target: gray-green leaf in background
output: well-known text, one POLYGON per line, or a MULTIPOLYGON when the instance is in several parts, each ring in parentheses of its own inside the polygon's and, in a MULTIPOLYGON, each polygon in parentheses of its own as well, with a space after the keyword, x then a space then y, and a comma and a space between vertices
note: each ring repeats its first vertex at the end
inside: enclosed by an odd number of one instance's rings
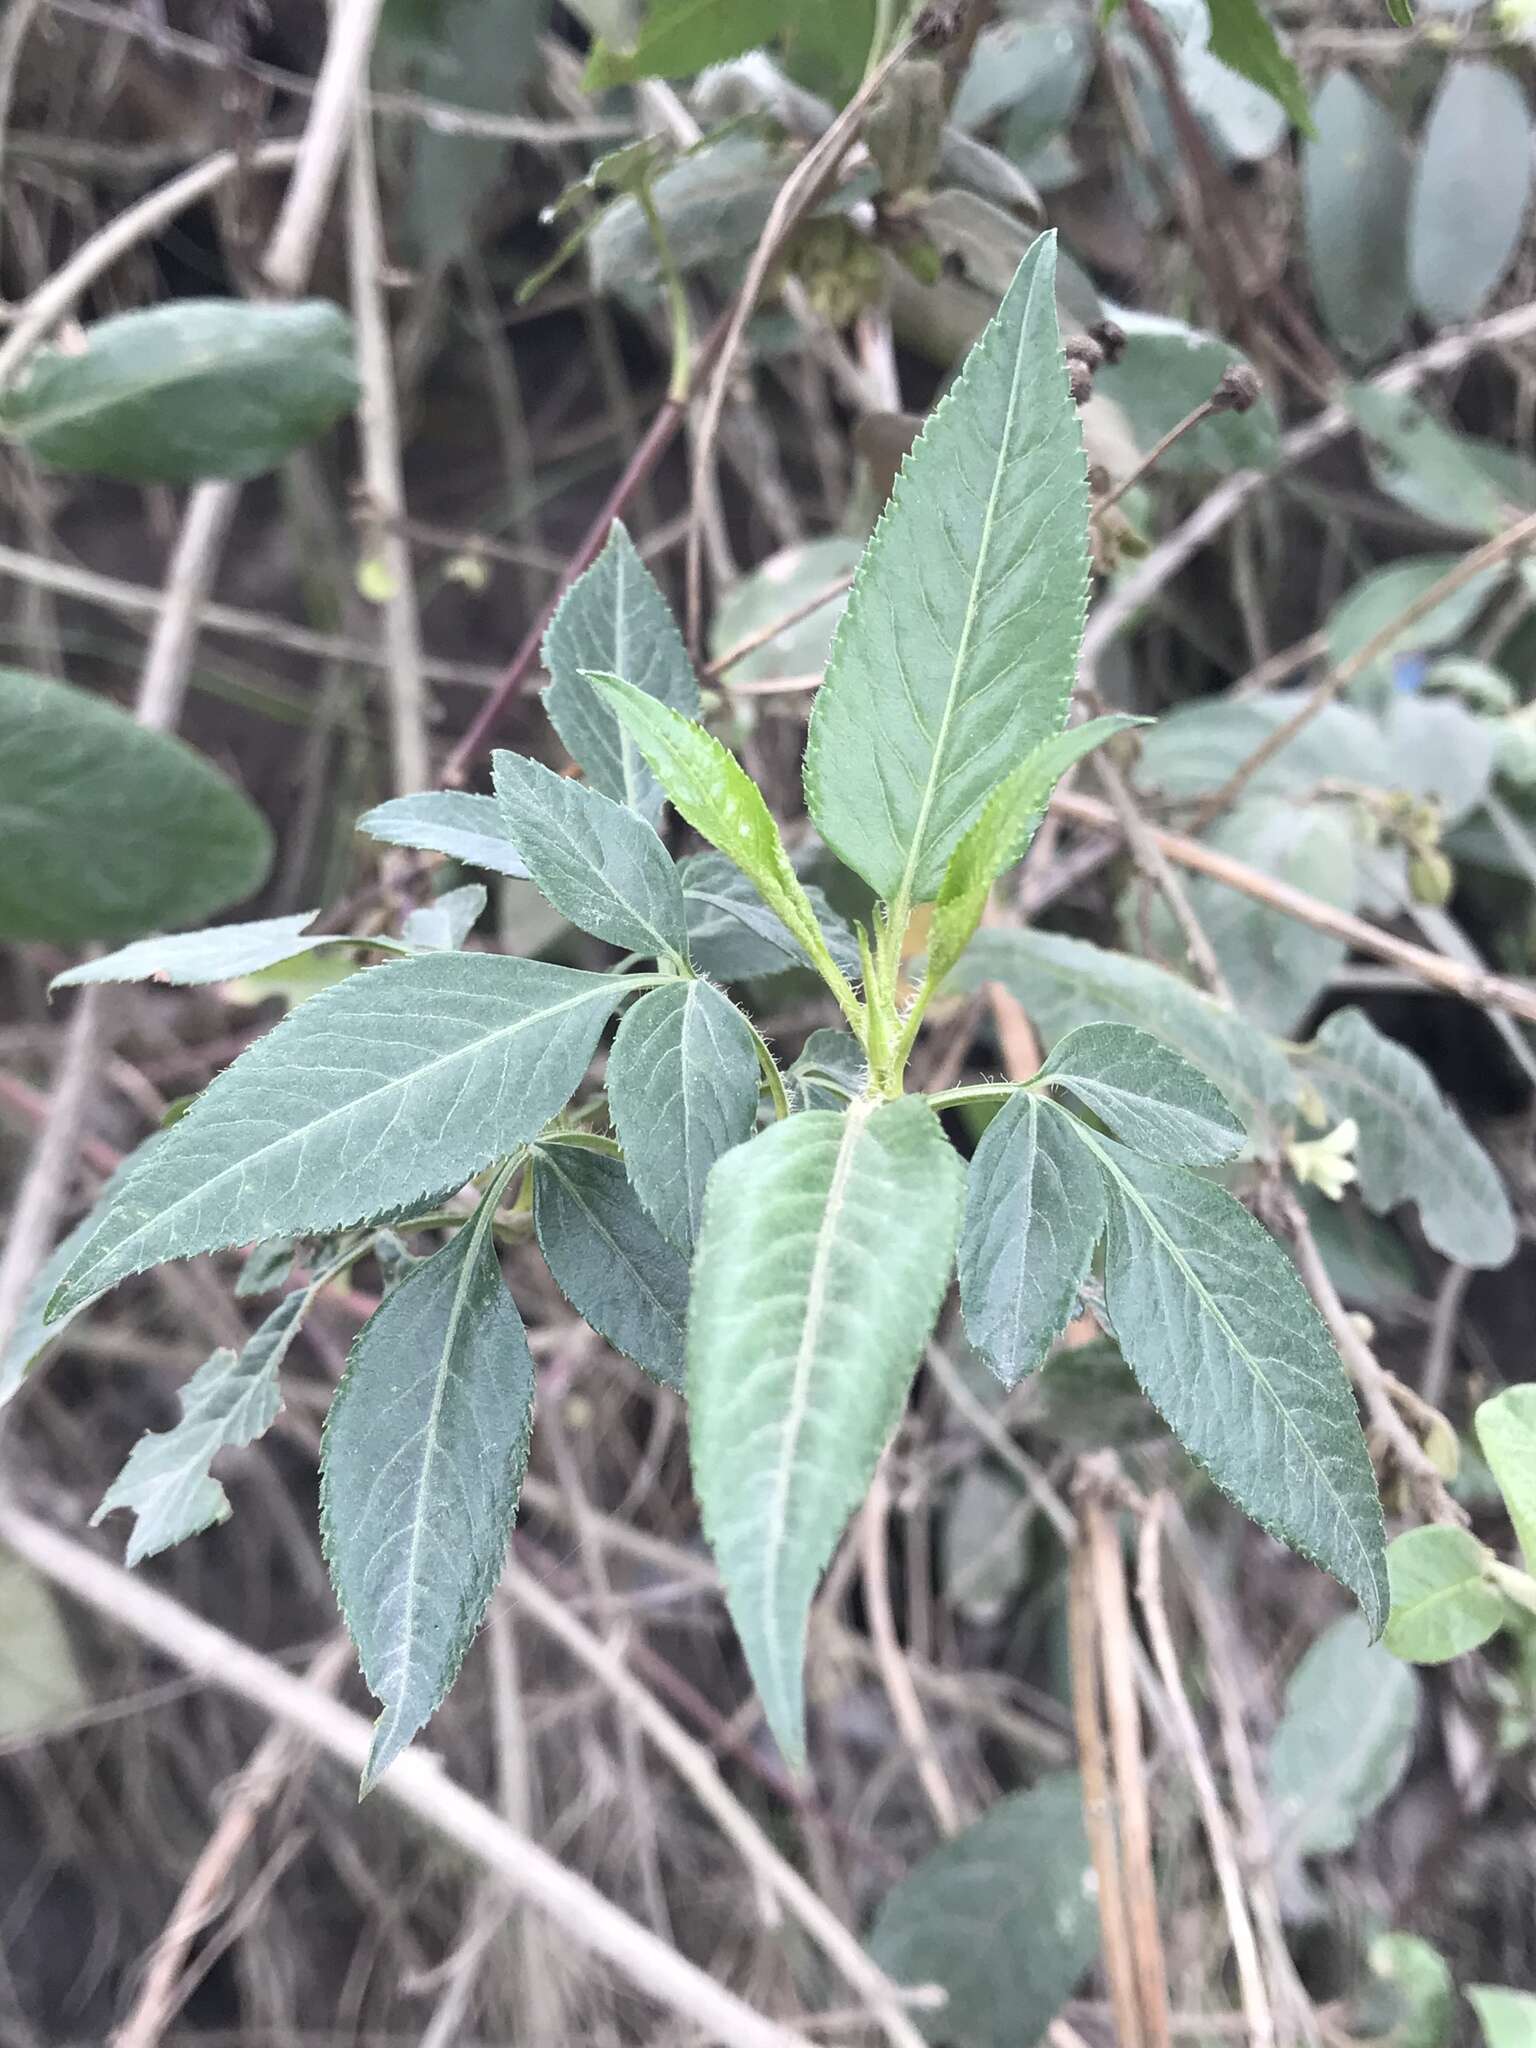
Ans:
POLYGON ((1357 1597, 1373 1634, 1380 1634, 1388 1603, 1382 1512, 1352 1390, 1322 1321, 1288 1258, 1264 1228, 1225 1190, 1189 1171, 1150 1163, 1077 1125, 1073 1126, 1104 1167, 1109 1204, 1104 1287, 1111 1322, 1131 1369, 1178 1439, 1227 1495, 1261 1526, 1331 1574, 1357 1597))
POLYGON ((295 1290, 277 1305, 240 1350, 217 1349, 180 1390, 182 1415, 171 1430, 142 1436, 91 1519, 93 1527, 118 1508, 131 1510, 136 1520, 125 1553, 130 1567, 228 1518, 231 1508, 223 1487, 210 1473, 211 1459, 221 1449, 248 1446, 267 1431, 281 1408, 279 1371, 309 1301, 304 1290, 295 1290))
POLYGON ((1208 1079, 1168 1046, 1144 1031, 1112 1021, 1078 1026, 1057 1043, 1035 1078, 1066 1088, 1098 1116, 1133 1150, 1164 1163, 1193 1165, 1218 1163, 1241 1152, 1247 1137, 1243 1126, 1208 1079))
POLYGON ((609 1105, 634 1188, 666 1237, 681 1249, 692 1249, 702 1214, 706 1181, 717 1159, 747 1139, 755 1125, 761 1074, 751 1027, 729 998, 707 981, 689 979, 662 985, 645 994, 622 1019, 607 1064, 609 1105))
POLYGON ((494 1191, 448 1245, 408 1273, 364 1326, 354 1344, 327 1420, 322 1449, 321 1524, 326 1560, 367 1684, 383 1705, 361 1786, 365 1793, 439 1706, 464 1660, 501 1573, 526 1466, 532 1421, 534 1373, 523 1325, 502 1277, 491 1228, 494 1191))
POLYGON ((1313 290, 1328 333, 1348 357, 1366 363, 1388 352, 1404 331, 1409 313, 1406 243, 1410 159, 1403 133, 1379 100, 1346 69, 1330 74, 1313 102, 1314 138, 1303 147, 1302 190, 1305 241, 1313 290))
POLYGON ((1408 268, 1415 307, 1439 326, 1470 320, 1479 315, 1515 255, 1530 195, 1533 139, 1531 117, 1522 85, 1510 71, 1492 62, 1464 58, 1448 64, 1428 115, 1412 186, 1408 236, 1408 268))
POLYGON ((273 841, 265 820, 245 796, 204 758, 173 737, 143 729, 113 704, 89 692, 22 672, 0 668, 0 939, 60 943, 136 938, 161 926, 199 921, 252 894, 266 879, 273 841))
POLYGON ((1503 1597, 1484 1575, 1490 1554, 1468 1528, 1432 1523, 1408 1531, 1394 1539, 1386 1551, 1391 1591, 1391 1610, 1383 1640, 1388 1651, 1413 1663, 1442 1664, 1480 1646, 1496 1633, 1506 1617, 1503 1597))
POLYGON ((941 1983, 949 1996, 939 2011, 914 2010, 911 2017, 929 2041, 973 2048, 1018 2048, 1041 2039, 1098 1954, 1099 1922, 1082 1814, 1082 1786, 1076 1773, 1057 1772, 992 1804, 982 1818, 933 1850, 885 1896, 869 1936, 870 1953, 893 1980, 901 1984, 941 1983))
MULTIPOLYGON (((1177 707, 1141 733, 1136 775, 1138 789, 1169 799, 1193 799, 1220 788, 1281 727, 1293 720, 1308 694, 1303 690, 1285 690, 1250 697, 1207 699, 1177 707)), ((1348 761, 1349 780, 1384 788, 1391 786, 1390 756, 1376 719, 1359 709, 1337 703, 1326 705, 1260 765, 1245 784, 1245 795, 1308 794, 1322 781, 1339 776, 1341 761, 1348 761)))
MULTIPOLYGON (((783 547, 741 578, 720 600, 710 628, 710 652, 717 661, 740 643, 785 617, 855 570, 863 548, 859 540, 848 534, 832 534, 783 547)), ((819 673, 825 668, 837 622, 846 603, 845 595, 828 600, 731 665, 731 682, 819 673)))
MULTIPOLYGON (((685 271, 741 257, 754 247, 766 224, 788 169, 783 155, 758 134, 736 128, 706 142, 667 167, 652 183, 652 197, 675 261, 685 271)), ((586 241, 593 289, 615 293, 632 305, 645 305, 663 290, 662 261, 638 199, 628 193, 605 209, 586 241)))
POLYGON ((1105 1192, 1097 1166, 1064 1121, 1032 1094, 1021 1090, 1010 1097, 987 1127, 971 1160, 958 1262, 960 1294, 967 1336, 1005 1387, 1011 1387, 1039 1365, 1071 1317, 1106 1220, 1105 1192))
POLYGON ((1477 2016, 1485 2048, 1532 2048, 1536 2041, 1536 1993, 1507 1986, 1487 1984, 1471 1984, 1466 1987, 1466 1995, 1477 2016))
POLYGON ((651 823, 625 805, 524 756, 498 749, 493 757, 495 789, 511 835, 523 851, 532 879, 549 901, 579 928, 628 951, 680 960, 686 955, 687 934, 681 884, 671 858, 651 823))
MULTIPOLYGON (((1356 582, 1330 613, 1325 627, 1329 661, 1336 667, 1352 657, 1407 612, 1435 584, 1462 560, 1455 553, 1435 553, 1409 557, 1373 570, 1356 582)), ((1374 691, 1384 700, 1390 688, 1392 666, 1398 655, 1436 650, 1459 641, 1501 583, 1502 571, 1495 566, 1471 578, 1443 598, 1388 643, 1350 690, 1357 699, 1374 691)))
POLYGON ((1508 522, 1512 497, 1508 486, 1482 458, 1482 444, 1442 424, 1415 395, 1366 383, 1349 388, 1344 401, 1359 424, 1374 480, 1386 494, 1435 525, 1475 534, 1492 535, 1508 522))
POLYGON ((954 992, 969 993, 996 979, 1021 1000, 1049 1043, 1079 1025, 1108 1019, 1136 1026, 1169 1045, 1209 1079, 1242 1119, 1260 1150, 1274 1144, 1289 1121, 1296 1085, 1280 1048, 1262 1031, 1155 964, 1055 933, 1000 930, 979 932, 947 985, 954 992))
POLYGON ((1502 1494, 1528 1570, 1536 1572, 1536 1383, 1527 1382, 1512 1387, 1479 1405, 1474 1418, 1479 1445, 1502 1494))
POLYGON ((272 469, 355 407, 358 397, 351 323, 341 309, 326 301, 261 303, 238 299, 179 300, 111 317, 86 328, 82 348, 50 347, 34 357, 18 386, 0 398, 0 429, 51 468, 104 475, 135 483, 188 483, 207 478, 247 479, 272 469))
POLYGON ((685 1383, 685 1333, 689 1286, 688 1260, 661 1233, 632 1186, 622 1161, 576 1144, 551 1143, 537 1148, 534 1167, 534 1215, 540 1249, 561 1292, 594 1331, 662 1384, 682 1393, 685 1383))
MULTIPOLYGON (((679 865, 687 916, 690 957, 696 965, 718 981, 728 984, 811 966, 810 958, 780 917, 768 907, 747 875, 723 855, 712 851, 692 855, 679 865)), ((857 976, 860 966, 857 943, 843 920, 833 911, 823 892, 811 883, 803 888, 834 962, 846 975, 857 976)))
POLYGON ((1427 1069, 1412 1053, 1378 1031, 1362 1011, 1352 1007, 1332 1013, 1311 1043, 1294 1057, 1296 1070, 1314 1085, 1335 1122, 1352 1117, 1360 1129, 1355 1151, 1361 1194, 1371 1209, 1381 1215, 1410 1200, 1417 1205, 1426 1238, 1447 1257, 1468 1265, 1491 1267, 1507 1263, 1515 1248, 1515 1223, 1499 1174, 1454 1107, 1440 1093, 1427 1069))
POLYGON ((863 558, 813 711, 805 760, 805 789, 810 812, 826 842, 889 903, 906 905, 934 898, 949 856, 997 784, 1036 745, 1061 730, 1074 677, 1087 588, 1087 501, 1081 433, 1061 357, 1054 297, 1054 238, 1043 235, 1025 255, 1002 306, 906 459, 886 512, 863 558))
POLYGON ((810 1110, 776 1124, 722 1159, 710 1178, 694 1271, 688 1330, 688 1396, 695 1491, 726 1588, 728 1604, 769 1722, 785 1754, 797 1764, 805 1755, 803 1669, 807 1621, 816 1584, 894 1429, 949 1280, 963 1196, 962 1166, 925 1101, 908 1097, 880 1104, 862 1098, 843 1114, 810 1110))
POLYGON ((401 926, 402 940, 423 950, 452 951, 461 949, 487 906, 487 892, 482 884, 468 884, 446 891, 408 913, 401 926))
POLYGON ((1278 102, 1291 122, 1306 132, 1311 126, 1311 113, 1298 69, 1279 41, 1272 22, 1256 0, 1209 0, 1209 54, 1278 102))
POLYGON ((587 679, 587 671, 616 675, 690 719, 699 716, 699 686, 671 610, 621 522, 616 521, 602 552, 564 596, 545 635, 542 657, 551 677, 542 700, 559 736, 594 790, 637 811, 654 826, 660 819, 663 795, 637 744, 587 679))
POLYGON ((1279 1859, 1335 1853, 1350 1847, 1362 1825, 1394 1791, 1408 1766, 1418 1712, 1419 1686, 1414 1674, 1378 1643, 1372 1643, 1359 1615, 1345 1615, 1330 1625, 1308 1648, 1287 1683, 1284 1710, 1269 1752, 1269 1810, 1274 1848, 1279 1859))
POLYGON ((334 1230, 453 1186, 537 1134, 579 1085, 607 1017, 627 986, 623 981, 528 959, 446 952, 365 970, 303 1002, 213 1081, 106 1210, 49 1306, 57 1316, 148 1265, 262 1237, 334 1230))
POLYGON ((346 935, 327 933, 304 935, 319 913, 312 910, 296 914, 140 940, 103 957, 84 962, 53 978, 49 991, 85 984, 151 981, 176 986, 204 985, 258 972, 321 945, 347 943, 346 935))
MULTIPOLYGON (((1109 309, 1127 336, 1127 346, 1116 364, 1106 363, 1095 376, 1095 389, 1118 406, 1130 422, 1138 448, 1144 455, 1175 425, 1211 396, 1227 369, 1248 359, 1221 338, 1165 316, 1116 306, 1109 309)), ((1159 473, 1203 476, 1220 475, 1242 467, 1268 468, 1279 451, 1279 424, 1270 400, 1263 396, 1249 411, 1219 413, 1180 437, 1159 462, 1159 473)))
POLYGON ((500 807, 493 796, 457 791, 426 791, 390 800, 366 812, 358 821, 358 829, 383 843, 440 853, 459 862, 526 881, 530 871, 507 835, 500 807))

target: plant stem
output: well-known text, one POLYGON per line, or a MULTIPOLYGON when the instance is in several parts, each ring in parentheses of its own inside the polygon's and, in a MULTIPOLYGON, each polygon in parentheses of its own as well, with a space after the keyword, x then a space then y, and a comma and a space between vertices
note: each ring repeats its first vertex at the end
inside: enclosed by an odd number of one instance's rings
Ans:
POLYGON ((670 332, 671 366, 667 394, 668 402, 679 407, 686 405, 691 383, 692 326, 685 285, 647 178, 641 182, 636 196, 656 248, 664 280, 670 332))

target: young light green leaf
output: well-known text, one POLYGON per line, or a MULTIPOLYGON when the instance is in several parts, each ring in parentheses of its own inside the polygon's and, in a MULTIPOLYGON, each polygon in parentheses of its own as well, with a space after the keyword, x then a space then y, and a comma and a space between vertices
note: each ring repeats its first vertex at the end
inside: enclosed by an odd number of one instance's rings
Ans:
POLYGON ((303 936, 319 912, 308 911, 298 914, 140 940, 103 957, 87 961, 53 978, 49 990, 93 983, 153 981, 176 986, 203 985, 254 973, 321 945, 347 943, 346 935, 325 933, 303 936))
POLYGON ((524 854, 532 879, 552 904, 580 928, 629 952, 681 960, 686 955, 687 933, 681 883, 667 850, 651 824, 621 803, 523 756, 498 749, 493 757, 494 783, 507 827, 524 854))
POLYGON ((733 1003, 706 980, 681 980, 652 989, 622 1018, 606 1068, 609 1104, 634 1188, 665 1236, 681 1249, 691 1250, 697 1236, 707 1180, 716 1160, 749 1137, 755 1124, 761 1073, 751 1027, 733 1003))
POLYGON ((1350 1847, 1363 1823, 1392 1795, 1407 1768, 1417 1720, 1420 1684, 1381 1644, 1371 1642, 1361 1616, 1350 1614, 1333 1623, 1308 1648, 1286 1685, 1285 1708, 1269 1750, 1270 1815, 1274 1847, 1280 1859, 1337 1853, 1350 1847))
POLYGON ((1394 1539, 1386 1550, 1391 1592, 1391 1609, 1383 1640, 1388 1650, 1411 1663, 1443 1663, 1480 1646, 1496 1633, 1506 1618, 1503 1597, 1484 1575, 1490 1554, 1469 1530, 1456 1526, 1435 1524, 1415 1528, 1394 1539))
POLYGON ((1536 1384, 1524 1382, 1479 1405, 1474 1418, 1479 1444, 1502 1494, 1528 1570, 1536 1573, 1536 1384))
POLYGON ((797 10, 797 0, 651 0, 642 29, 629 50, 618 50, 605 40, 597 44, 582 81, 591 93, 640 79, 688 76, 770 41, 797 10))
POLYGON ((776 1124, 720 1161, 709 1181, 689 1312, 688 1369, 692 1463, 706 1533, 721 1567, 731 1612, 773 1732, 792 1761, 804 1757, 803 1659, 808 1614, 816 1583, 893 1430, 949 1279, 963 1193, 962 1168, 926 1103, 911 1097, 879 1104, 863 1098, 844 1113, 805 1112, 776 1124))
POLYGON ((938 893, 930 929, 928 975, 936 986, 956 964, 979 924, 992 885, 1004 871, 1023 856, 1059 780, 1074 763, 1117 732, 1146 721, 1115 714, 1064 731, 1038 744, 992 793, 979 816, 950 855, 938 893))
POLYGON ((660 820, 663 795, 635 740, 593 688, 588 672, 613 673, 689 719, 699 716, 699 685, 671 610, 621 522, 616 521, 603 551, 563 597, 543 641, 543 659, 552 679, 542 699, 559 736, 594 790, 637 811, 653 825, 660 820))
POLYGON ((49 1304, 56 1317, 148 1265, 266 1236, 334 1230, 457 1184, 536 1134, 579 1085, 607 1016, 631 983, 528 959, 466 953, 429 955, 361 972, 305 1001, 214 1080, 111 1203, 49 1304))
POLYGON ((1477 2016, 1485 2048, 1536 2048, 1536 1994, 1507 1986, 1473 1984, 1466 1987, 1466 1995, 1477 2016))
POLYGON ((370 1689, 383 1705, 360 1789, 365 1793, 440 1705, 464 1660, 499 1578, 527 1462, 535 1375, 523 1325, 502 1277, 490 1227, 497 1188, 447 1246, 412 1270, 383 1302, 356 1339, 327 1421, 322 1449, 321 1528, 332 1581, 370 1689))
POLYGON ((285 1296, 239 1352, 228 1348, 217 1349, 181 1390, 182 1417, 169 1431, 143 1435, 92 1517, 93 1527, 116 1509, 129 1509, 136 1517, 125 1555, 130 1567, 228 1518, 232 1508, 222 1485, 210 1475, 211 1460, 220 1449, 249 1446, 271 1426, 281 1408, 279 1369, 297 1331, 309 1297, 301 1289, 285 1296))
POLYGON ((1429 112, 1411 189, 1407 261, 1415 305, 1431 321, 1440 326, 1475 319, 1504 275, 1518 245, 1531 187, 1532 122, 1522 85, 1502 65, 1467 58, 1447 65, 1429 112))
POLYGON ((1210 31, 1209 50, 1217 59, 1274 97, 1282 106, 1293 124, 1310 136, 1314 129, 1306 92, 1295 63, 1283 50, 1271 22, 1255 0, 1209 0, 1210 31))
POLYGON ((1041 2039, 1098 1954, 1099 1923, 1082 1813, 1083 1791, 1076 1773, 1057 1772, 994 1803, 979 1820, 928 1854, 885 1896, 870 1934, 870 1953, 893 1980, 903 1984, 939 1983, 948 1995, 942 2010, 912 2013, 927 2039, 974 2048, 1018 2048, 1041 2039))
POLYGON ((99 321, 85 330, 83 349, 49 348, 36 355, 18 387, 0 399, 0 428, 51 468, 98 473, 135 483, 187 483, 214 477, 244 479, 268 471, 356 406, 358 393, 351 321, 329 301, 290 303, 184 298, 99 321))
POLYGON ((1186 1170, 1153 1164, 1074 1124, 1105 1170, 1109 1204, 1104 1281, 1109 1315, 1129 1365, 1180 1441, 1223 1491, 1261 1526, 1337 1578, 1359 1601, 1373 1635, 1381 1633, 1388 1605, 1382 1512, 1351 1389, 1326 1330, 1290 1261, 1260 1224, 1227 1191, 1186 1170))
POLYGON ((841 971, 834 962, 814 909, 788 858, 776 824, 759 789, 727 749, 704 728, 615 676, 592 674, 590 680, 637 746, 680 815, 742 870, 849 1011, 854 1002, 841 971))
POLYGON ((1410 308, 1406 266, 1406 231, 1410 161, 1403 132, 1378 99, 1345 68, 1329 75, 1313 102, 1314 137, 1302 153, 1302 191, 1305 237, 1311 282, 1327 331, 1348 357, 1367 362, 1391 349, 1405 329, 1410 308))
POLYGON ((640 1200, 620 1160, 576 1145, 552 1143, 537 1148, 534 1167, 534 1215, 539 1244, 557 1286, 592 1329, 663 1385, 682 1393, 685 1383, 685 1334, 689 1287, 688 1261, 660 1232, 640 1200))
POLYGON ((1289 1123, 1296 1084, 1278 1046, 1267 1035, 1167 971, 1147 962, 1051 932, 983 930, 975 937, 948 985, 954 992, 970 992, 996 979, 1018 997, 1048 1041, 1054 1041, 1078 1025, 1107 1019, 1134 1025, 1169 1045, 1209 1079, 1241 1117, 1259 1150, 1274 1146, 1283 1123, 1289 1123))
POLYGON ((199 755, 172 737, 146 730, 98 695, 24 673, 0 668, 0 836, 6 852, 0 867, 0 939, 60 943, 135 938, 164 925, 200 921, 259 889, 271 864, 272 838, 264 819, 239 790, 199 755))
POLYGON ((1361 1192, 1369 1208, 1382 1215, 1408 1200, 1416 1203, 1427 1239, 1449 1258, 1478 1267, 1501 1266, 1514 1254, 1516 1229, 1508 1200, 1492 1162, 1416 1056, 1383 1035, 1358 1008, 1346 1008, 1331 1015, 1310 1045, 1294 1058, 1298 1073, 1314 1084, 1334 1121, 1353 1118, 1360 1129, 1355 1153, 1361 1192))
POLYGON ((487 892, 481 884, 469 884, 447 891, 409 913, 401 926, 402 939, 423 950, 454 951, 461 948, 487 906, 487 892))
POLYGON ((1172 1164, 1201 1165, 1231 1159, 1244 1147, 1246 1132, 1217 1089, 1194 1067, 1151 1034, 1123 1024, 1107 1022, 1077 1027, 1059 1041, 1035 1078, 1068 1089, 1106 1123, 1127 1146, 1148 1158, 1172 1164))
POLYGON ((384 843, 440 853, 462 863, 519 879, 529 879, 529 872, 517 848, 507 839, 500 806, 494 797, 458 791, 425 791, 387 801, 365 813, 358 821, 358 830, 384 843))
POLYGON ((998 783, 1037 745, 1060 731, 1072 686, 1088 588, 1087 503, 1080 427, 1068 388, 1057 330, 1054 236, 1031 245, 997 314, 912 449, 858 571, 811 721, 804 774, 808 807, 825 841, 890 904, 906 906, 935 898, 950 855, 998 783))
MULTIPOLYGON (((689 953, 693 963, 717 981, 727 984, 812 966, 809 957, 780 918, 769 908, 746 875, 721 853, 694 854, 679 865, 688 922, 689 953)), ((856 977, 860 969, 858 946, 845 922, 833 911, 823 891, 811 883, 803 886, 835 964, 847 975, 856 977)))
POLYGON ((1107 1218, 1101 1175, 1069 1127, 1033 1095, 1020 1090, 1008 1099, 984 1132, 970 1165, 959 1255, 960 1296, 967 1335, 1003 1384, 1010 1388, 1041 1365, 1052 1343, 1069 1321, 1107 1218))

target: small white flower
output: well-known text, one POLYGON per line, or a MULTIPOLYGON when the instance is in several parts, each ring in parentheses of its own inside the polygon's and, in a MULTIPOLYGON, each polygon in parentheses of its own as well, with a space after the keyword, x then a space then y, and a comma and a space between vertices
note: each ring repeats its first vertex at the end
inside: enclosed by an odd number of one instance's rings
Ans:
POLYGON ((1356 1119, 1348 1118, 1316 1140, 1293 1142, 1286 1147, 1286 1156, 1299 1183, 1315 1185, 1329 1201, 1338 1201, 1346 1188, 1358 1178, 1358 1168, 1351 1156, 1358 1141, 1359 1133, 1356 1119))

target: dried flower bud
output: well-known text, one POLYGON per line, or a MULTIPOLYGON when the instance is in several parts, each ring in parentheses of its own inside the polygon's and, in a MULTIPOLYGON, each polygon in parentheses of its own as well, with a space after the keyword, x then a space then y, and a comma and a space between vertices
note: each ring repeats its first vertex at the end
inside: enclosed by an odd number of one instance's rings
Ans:
POLYGON ((1250 410, 1263 397, 1262 386, 1257 374, 1248 363, 1234 362, 1228 366, 1212 394, 1211 403, 1216 409, 1241 413, 1250 410))
POLYGON ((1095 373, 1105 360, 1103 348, 1092 336, 1085 334, 1070 335, 1063 342, 1064 351, 1069 361, 1078 360, 1085 364, 1090 374, 1095 373))
POLYGON ((929 0, 918 15, 914 27, 915 36, 926 48, 940 48, 954 41, 965 26, 966 0, 929 0))
POLYGON ((1093 389, 1093 374, 1091 368, 1080 358, 1068 357, 1067 366, 1071 396, 1075 404, 1082 405, 1091 397, 1093 389))
POLYGON ((1105 361, 1112 365, 1118 363, 1124 353, 1127 343, 1126 333, 1116 321, 1105 319, 1094 324, 1089 330, 1090 335, 1099 345, 1105 361))

